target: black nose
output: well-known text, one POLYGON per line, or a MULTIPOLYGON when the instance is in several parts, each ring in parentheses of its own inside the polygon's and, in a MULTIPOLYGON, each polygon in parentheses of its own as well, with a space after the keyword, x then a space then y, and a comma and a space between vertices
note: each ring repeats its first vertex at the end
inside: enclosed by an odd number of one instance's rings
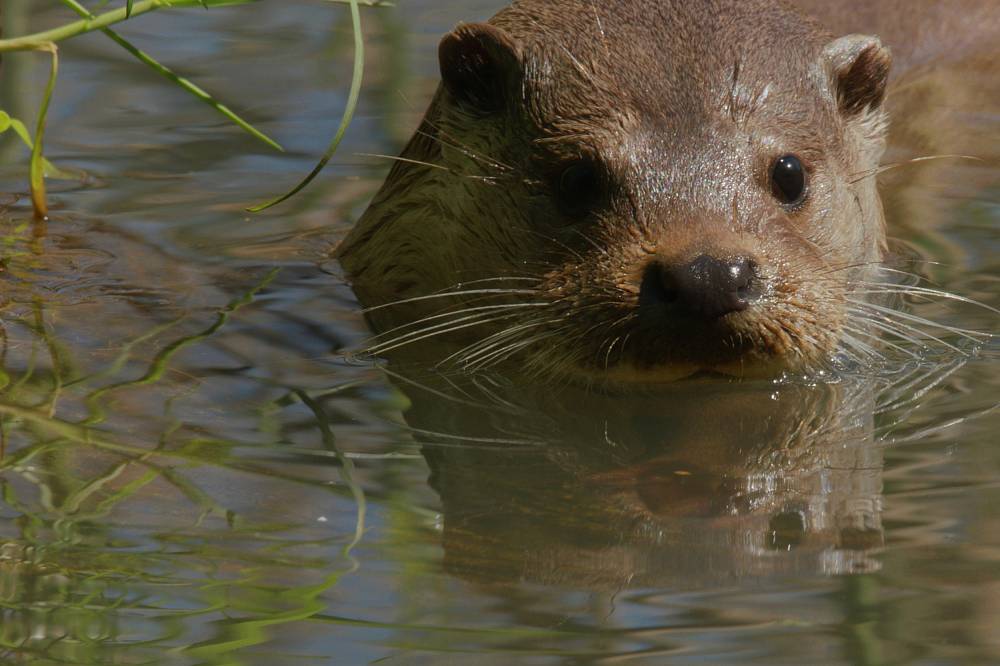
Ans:
POLYGON ((657 262, 650 265, 645 274, 640 292, 640 300, 675 306, 690 314, 709 319, 715 319, 730 313, 745 310, 757 293, 757 279, 755 262, 747 257, 736 257, 724 260, 707 255, 701 255, 689 263, 673 266, 657 262))

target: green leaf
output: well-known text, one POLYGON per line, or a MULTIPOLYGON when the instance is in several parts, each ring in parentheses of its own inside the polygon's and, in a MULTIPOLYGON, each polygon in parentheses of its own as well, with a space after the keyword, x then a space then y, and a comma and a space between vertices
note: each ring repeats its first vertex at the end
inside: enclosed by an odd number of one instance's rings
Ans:
POLYGON ((126 13, 125 15, 126 19, 131 17, 132 12, 133 8, 133 1, 135 0, 127 0, 126 5, 126 13))
MULTIPOLYGON (((4 111, 0 110, 0 135, 9 129, 17 135, 29 150, 33 150, 33 142, 30 134, 27 128, 22 121, 12 117, 4 111)), ((69 171, 63 170, 57 167, 48 160, 43 158, 43 163, 45 175, 47 177, 59 179, 70 180, 79 178, 79 174, 69 171)))
POLYGON ((323 169, 337 150, 351 122, 359 100, 364 68, 364 42, 360 19, 358 0, 350 0, 355 49, 352 82, 344 113, 337 131, 328 148, 314 169, 297 185, 291 190, 285 194, 262 204, 256 205, 248 208, 248 212, 259 212, 285 201, 306 187, 323 169))

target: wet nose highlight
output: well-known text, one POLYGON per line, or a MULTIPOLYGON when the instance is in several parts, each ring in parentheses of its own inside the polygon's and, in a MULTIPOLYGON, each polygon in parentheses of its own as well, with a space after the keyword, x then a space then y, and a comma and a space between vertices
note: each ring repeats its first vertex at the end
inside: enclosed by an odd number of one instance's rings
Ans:
POLYGON ((745 310, 756 295, 756 264, 751 258, 742 256, 721 259, 703 253, 688 263, 680 264, 652 263, 645 272, 640 293, 642 299, 648 304, 668 305, 692 315, 707 319, 716 319, 731 313, 745 310))

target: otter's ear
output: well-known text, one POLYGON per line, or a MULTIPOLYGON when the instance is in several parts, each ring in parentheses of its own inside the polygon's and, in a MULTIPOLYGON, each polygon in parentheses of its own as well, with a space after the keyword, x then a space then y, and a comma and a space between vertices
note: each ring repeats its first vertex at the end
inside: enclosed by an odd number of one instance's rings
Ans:
POLYGON ((831 84, 841 113, 847 117, 854 117, 867 110, 879 107, 885 96, 892 59, 888 48, 884 47, 877 37, 862 35, 849 35, 833 41, 825 47, 823 54, 831 80, 831 84))
POLYGON ((521 68, 521 58, 520 49, 511 36, 501 29, 486 23, 474 23, 462 25, 444 37, 439 46, 439 57, 442 79, 447 90, 458 102, 481 112, 490 113, 502 110, 515 92, 521 68))

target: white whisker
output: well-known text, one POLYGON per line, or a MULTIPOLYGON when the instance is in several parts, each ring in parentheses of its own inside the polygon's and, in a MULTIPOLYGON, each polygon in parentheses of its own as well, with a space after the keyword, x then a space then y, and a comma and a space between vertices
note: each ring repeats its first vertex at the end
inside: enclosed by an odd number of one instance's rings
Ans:
POLYGON ((519 289, 477 289, 473 290, 449 291, 442 292, 399 300, 388 303, 375 306, 362 310, 365 314, 387 308, 411 303, 437 299, 474 295, 530 295, 537 294, 537 290, 519 289))
MULTIPOLYGON (((896 317, 913 323, 946 331, 967 339, 978 344, 982 342, 984 338, 992 338, 991 334, 956 327, 934 321, 898 310, 868 302, 848 298, 847 301, 863 308, 868 308, 888 316, 889 318, 896 317)), ((944 342, 915 327, 908 327, 909 329, 941 342, 944 342)), ((894 322, 899 325, 904 325, 899 322, 894 322)))
MULTIPOLYGON (((500 310, 510 310, 522 308, 541 307, 546 307, 549 303, 537 302, 513 303, 496 305, 471 307, 429 316, 388 329, 372 336, 371 340, 376 341, 398 331, 418 326, 431 321, 448 318, 453 320, 447 323, 457 323, 467 319, 454 319, 459 316, 475 312, 484 312, 500 310)), ((418 333, 429 329, 421 329, 418 333)))
POLYGON ((520 313, 509 313, 495 317, 479 318, 472 322, 459 325, 451 325, 457 322, 449 322, 440 326, 433 327, 391 340, 366 350, 365 353, 372 354, 384 354, 390 351, 430 338, 442 336, 461 330, 517 316, 520 313), (418 333, 423 333, 414 337, 409 337, 418 333), (439 329, 429 332, 433 329, 439 329))

